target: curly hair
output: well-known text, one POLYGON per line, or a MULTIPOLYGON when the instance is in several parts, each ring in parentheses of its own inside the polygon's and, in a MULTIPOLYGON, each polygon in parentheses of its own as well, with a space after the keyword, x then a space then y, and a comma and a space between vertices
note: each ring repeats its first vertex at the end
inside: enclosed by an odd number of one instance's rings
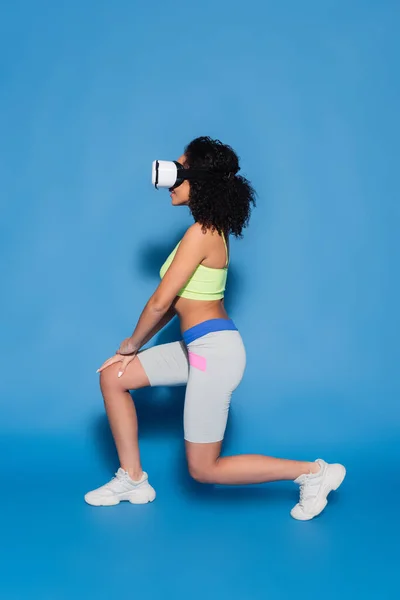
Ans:
POLYGON ((189 207, 194 219, 206 229, 210 228, 226 234, 232 234, 238 238, 243 237, 242 230, 248 225, 252 206, 255 206, 255 192, 250 183, 245 177, 237 174, 240 169, 238 156, 231 147, 209 137, 198 137, 187 145, 184 152, 186 159, 185 166, 194 169, 205 169, 211 174, 210 178, 190 181, 189 207))

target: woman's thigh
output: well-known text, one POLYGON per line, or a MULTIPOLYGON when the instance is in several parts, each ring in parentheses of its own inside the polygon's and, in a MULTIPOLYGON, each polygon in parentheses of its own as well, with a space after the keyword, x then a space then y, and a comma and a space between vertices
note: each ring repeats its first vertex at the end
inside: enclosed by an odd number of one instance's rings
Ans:
POLYGON ((232 394, 242 379, 246 362, 245 350, 240 335, 235 331, 224 331, 211 333, 189 344, 188 352, 190 367, 185 399, 184 418, 184 432, 186 441, 195 444, 211 444, 221 442, 224 437, 232 394))
POLYGON ((217 377, 207 380, 206 375, 191 369, 185 395, 184 418, 184 435, 186 442, 191 442, 197 444, 208 444, 222 441, 224 437, 229 412, 232 390, 221 384, 217 377))
POLYGON ((188 378, 188 363, 187 352, 184 346, 180 341, 155 346, 139 352, 137 356, 129 363, 122 377, 118 378, 118 373, 120 369, 120 363, 113 364, 101 373, 101 384, 102 388, 115 387, 127 390, 134 390, 149 386, 160 386, 185 385, 188 378))
POLYGON ((150 386, 181 386, 187 384, 189 371, 188 353, 183 341, 178 341, 154 346, 138 353, 137 358, 141 365, 148 379, 150 386))

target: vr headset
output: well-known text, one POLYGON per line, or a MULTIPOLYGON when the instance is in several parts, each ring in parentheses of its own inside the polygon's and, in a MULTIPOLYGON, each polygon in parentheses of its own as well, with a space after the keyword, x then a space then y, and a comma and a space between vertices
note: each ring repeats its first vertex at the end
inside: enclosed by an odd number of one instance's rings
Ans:
POLYGON ((214 176, 209 171, 196 169, 187 169, 180 163, 176 161, 171 161, 155 160, 152 164, 152 183, 156 189, 165 188, 172 190, 181 185, 185 180, 196 179, 204 179, 214 176))

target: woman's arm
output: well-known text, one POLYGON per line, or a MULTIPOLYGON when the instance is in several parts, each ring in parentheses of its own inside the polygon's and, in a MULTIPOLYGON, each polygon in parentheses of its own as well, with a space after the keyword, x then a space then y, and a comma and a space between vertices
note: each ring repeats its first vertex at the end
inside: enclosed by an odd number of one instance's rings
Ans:
POLYGON ((174 308, 172 304, 171 306, 165 314, 159 321, 142 342, 140 349, 146 344, 165 326, 173 319, 176 313, 174 308))
POLYGON ((187 231, 182 239, 174 258, 164 277, 142 312, 132 336, 122 344, 119 350, 120 354, 129 354, 138 350, 150 339, 149 335, 161 328, 160 322, 166 323, 167 314, 177 295, 184 286, 198 266, 206 256, 205 247, 205 237, 199 224, 195 223, 187 231))

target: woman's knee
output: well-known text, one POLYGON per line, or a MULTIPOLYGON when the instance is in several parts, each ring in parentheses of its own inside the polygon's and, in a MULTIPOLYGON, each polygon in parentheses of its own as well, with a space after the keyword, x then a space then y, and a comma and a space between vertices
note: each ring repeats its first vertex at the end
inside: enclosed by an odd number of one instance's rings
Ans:
POLYGON ((221 442, 205 443, 195 443, 186 441, 186 454, 189 472, 192 478, 201 483, 215 483, 215 472, 217 468, 221 450, 221 442))
POLYGON ((111 388, 121 388, 120 382, 120 378, 118 378, 118 374, 120 366, 119 362, 108 367, 100 373, 100 385, 102 390, 106 389, 108 390, 111 388))
POLYGON ((217 463, 212 463, 193 460, 188 460, 188 469, 190 474, 192 478, 200 483, 209 484, 214 482, 214 470, 217 463))
POLYGON ((146 374, 139 360, 135 359, 127 366, 125 371, 121 377, 117 377, 120 371, 121 363, 119 362, 108 367, 100 373, 100 384, 102 391, 126 391, 139 389, 150 385, 146 374))

